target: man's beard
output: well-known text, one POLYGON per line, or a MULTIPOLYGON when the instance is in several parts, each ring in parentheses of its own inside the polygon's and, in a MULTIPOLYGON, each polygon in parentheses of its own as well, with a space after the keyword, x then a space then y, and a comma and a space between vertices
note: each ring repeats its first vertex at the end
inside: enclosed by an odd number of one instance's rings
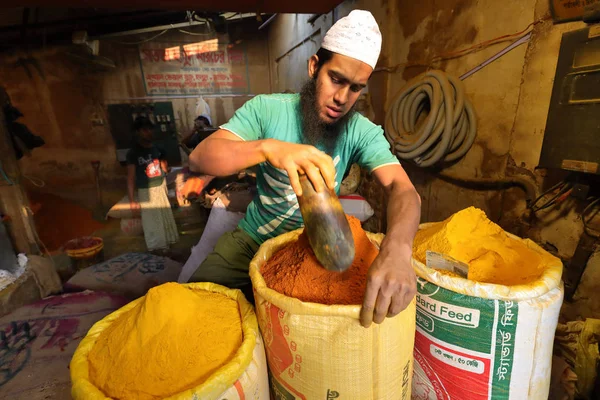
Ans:
POLYGON ((332 153, 338 140, 345 130, 347 122, 351 119, 355 112, 353 107, 344 115, 336 121, 332 123, 323 122, 319 114, 319 110, 317 100, 318 95, 317 82, 315 78, 310 78, 303 86, 300 93, 300 103, 302 119, 303 137, 306 144, 321 147, 325 152, 332 153))

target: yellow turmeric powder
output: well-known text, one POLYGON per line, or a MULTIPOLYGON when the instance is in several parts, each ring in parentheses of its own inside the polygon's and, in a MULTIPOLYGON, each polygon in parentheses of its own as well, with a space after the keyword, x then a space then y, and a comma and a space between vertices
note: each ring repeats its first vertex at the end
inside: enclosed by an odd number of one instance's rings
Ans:
POLYGON ((152 400, 165 398, 200 385, 218 369, 232 359, 242 342, 241 319, 236 301, 223 295, 204 291, 194 291, 175 283, 168 283, 150 290, 140 303, 112 323, 99 337, 89 356, 90 379, 108 397, 121 400, 133 399, 152 400))
POLYGON ((500 227, 489 220, 483 211, 473 207, 469 207, 453 215, 445 221, 434 224, 417 232, 414 242, 413 256, 422 263, 426 263, 426 251, 430 250, 445 254, 469 265, 468 279, 480 282, 499 284, 509 286, 529 283, 539 278, 544 271, 546 256, 529 248, 523 243, 510 237, 500 227))

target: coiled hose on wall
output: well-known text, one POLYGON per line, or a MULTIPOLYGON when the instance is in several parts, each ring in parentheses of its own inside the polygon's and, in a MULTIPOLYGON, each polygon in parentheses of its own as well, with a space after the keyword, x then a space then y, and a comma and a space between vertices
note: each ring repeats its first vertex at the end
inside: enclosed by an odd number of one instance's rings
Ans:
POLYGON ((471 102, 465 95, 464 89, 461 81, 439 70, 430 70, 409 81, 394 99, 386 116, 385 127, 386 135, 392 146, 393 150, 400 159, 411 160, 420 167, 430 167, 442 161, 447 162, 455 161, 464 156, 471 147, 475 139, 477 131, 476 118, 471 102), (429 111, 423 122, 416 127, 422 112, 427 112, 428 107, 429 111))

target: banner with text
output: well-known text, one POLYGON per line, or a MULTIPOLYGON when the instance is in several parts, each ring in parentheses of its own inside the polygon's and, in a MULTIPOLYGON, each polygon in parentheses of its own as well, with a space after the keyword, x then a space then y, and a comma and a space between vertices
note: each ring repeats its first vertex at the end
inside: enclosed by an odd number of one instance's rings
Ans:
POLYGON ((182 44, 152 42, 139 46, 140 63, 147 94, 152 95, 193 95, 216 94, 249 94, 249 82, 247 64, 247 56, 243 46, 218 43, 216 38, 196 43, 182 44))
POLYGON ((550 8, 552 16, 555 22, 565 22, 577 20, 582 20, 586 7, 590 7, 599 2, 600 0, 550 0, 550 8))

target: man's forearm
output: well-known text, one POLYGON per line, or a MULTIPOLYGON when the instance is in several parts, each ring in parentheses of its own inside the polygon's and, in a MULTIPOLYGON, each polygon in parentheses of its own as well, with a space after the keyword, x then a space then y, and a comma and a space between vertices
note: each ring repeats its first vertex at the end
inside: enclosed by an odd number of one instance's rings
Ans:
POLYGON ((388 194, 387 221, 388 226, 386 236, 382 243, 382 251, 391 250, 397 254, 408 255, 412 255, 412 246, 414 237, 418 229, 421 213, 421 201, 419 196, 413 186, 404 188, 400 187, 392 187, 388 194))
POLYGON ((265 145, 268 140, 244 141, 239 141, 220 138, 207 138, 198 145, 190 155, 189 162, 190 169, 195 172, 216 176, 227 176, 232 175, 244 169, 248 168, 266 161, 265 145))
POLYGON ((192 129, 189 133, 182 137, 181 142, 187 146, 188 142, 192 137, 196 131, 194 130, 196 129, 192 129))
POLYGON ((128 179, 128 195, 130 203, 131 203, 135 201, 135 184, 134 180, 130 179, 128 179))

